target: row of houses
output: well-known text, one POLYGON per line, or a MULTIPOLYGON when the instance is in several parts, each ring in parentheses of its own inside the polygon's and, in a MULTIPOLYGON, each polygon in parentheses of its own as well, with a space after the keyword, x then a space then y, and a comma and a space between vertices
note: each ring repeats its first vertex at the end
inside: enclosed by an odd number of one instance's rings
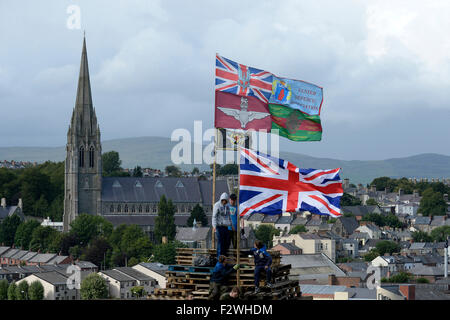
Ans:
POLYGON ((37 266, 48 264, 65 264, 73 262, 70 256, 61 255, 52 253, 43 253, 25 250, 19 249, 13 247, 1 246, 0 249, 0 266, 16 265, 37 266))

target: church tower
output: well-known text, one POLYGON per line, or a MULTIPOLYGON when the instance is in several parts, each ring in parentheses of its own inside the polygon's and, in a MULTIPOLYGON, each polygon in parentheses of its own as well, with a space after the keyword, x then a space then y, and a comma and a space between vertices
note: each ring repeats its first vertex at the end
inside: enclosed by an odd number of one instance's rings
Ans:
POLYGON ((102 173, 100 131, 92 101, 86 45, 86 41, 84 37, 76 101, 67 135, 66 155, 65 164, 65 182, 64 215, 63 219, 64 225, 64 231, 68 231, 71 223, 79 214, 84 213, 95 215, 101 215, 101 195, 102 173))

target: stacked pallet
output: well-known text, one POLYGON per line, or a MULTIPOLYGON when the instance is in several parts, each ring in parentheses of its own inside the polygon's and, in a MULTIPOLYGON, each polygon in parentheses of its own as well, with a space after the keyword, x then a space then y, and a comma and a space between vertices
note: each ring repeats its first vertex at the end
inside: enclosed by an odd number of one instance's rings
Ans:
MULTIPOLYGON (((170 265, 166 274, 167 280, 166 289, 155 289, 155 292, 149 297, 152 299, 208 299, 209 287, 213 266, 203 267, 193 265, 197 256, 208 257, 211 261, 215 261, 216 253, 216 249, 207 249, 177 248, 176 265, 170 265)), ((237 253, 241 264, 239 285, 244 293, 243 297, 250 300, 269 299, 293 299, 300 296, 300 289, 297 281, 289 280, 291 265, 282 265, 279 252, 268 250, 272 257, 272 277, 273 289, 266 288, 265 277, 264 271, 262 272, 260 286, 262 289, 260 293, 254 295, 254 262, 253 255, 249 255, 248 250, 240 250, 239 253, 233 249, 229 249, 226 263, 233 264, 237 264, 237 253)), ((229 275, 227 284, 229 290, 238 284, 235 272, 229 275)))

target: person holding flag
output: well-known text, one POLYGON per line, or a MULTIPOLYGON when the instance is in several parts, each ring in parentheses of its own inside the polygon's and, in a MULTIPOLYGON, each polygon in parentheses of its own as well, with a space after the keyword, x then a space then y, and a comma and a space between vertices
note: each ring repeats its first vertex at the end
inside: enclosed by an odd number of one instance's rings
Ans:
POLYGON ((214 204, 212 218, 213 234, 216 233, 218 242, 217 249, 217 257, 222 255, 226 256, 230 244, 229 237, 229 232, 228 227, 232 226, 230 215, 230 209, 228 203, 229 198, 227 193, 222 193, 219 201, 214 204))

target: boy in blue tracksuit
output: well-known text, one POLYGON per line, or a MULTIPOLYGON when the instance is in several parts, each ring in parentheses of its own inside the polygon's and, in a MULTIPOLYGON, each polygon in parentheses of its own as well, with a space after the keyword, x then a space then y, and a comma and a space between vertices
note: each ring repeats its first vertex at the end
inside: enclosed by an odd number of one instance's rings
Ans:
POLYGON ((272 258, 266 250, 265 246, 262 242, 257 240, 254 244, 254 248, 250 250, 254 257, 255 268, 254 275, 255 293, 257 293, 261 290, 259 288, 260 276, 261 273, 264 269, 266 273, 266 280, 268 288, 272 288, 271 277, 271 271, 270 267, 272 263, 272 258))
POLYGON ((224 285, 227 279, 227 276, 232 272, 239 269, 239 265, 234 265, 226 264, 226 256, 220 255, 217 263, 213 270, 210 280, 210 284, 209 299, 218 300, 223 293, 222 291, 227 288, 224 285))

